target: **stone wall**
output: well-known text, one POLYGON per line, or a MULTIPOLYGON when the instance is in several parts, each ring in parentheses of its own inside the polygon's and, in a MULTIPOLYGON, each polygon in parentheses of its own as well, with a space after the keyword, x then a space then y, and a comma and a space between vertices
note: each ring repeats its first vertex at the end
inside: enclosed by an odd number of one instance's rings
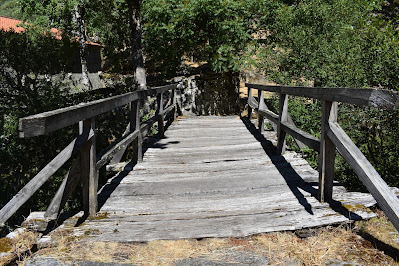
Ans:
POLYGON ((185 77, 177 77, 171 80, 172 83, 179 82, 179 94, 178 92, 179 99, 182 105, 182 109, 183 115, 226 115, 239 114, 240 110, 239 91, 240 80, 239 77, 239 73, 225 73, 221 74, 204 74, 185 77))

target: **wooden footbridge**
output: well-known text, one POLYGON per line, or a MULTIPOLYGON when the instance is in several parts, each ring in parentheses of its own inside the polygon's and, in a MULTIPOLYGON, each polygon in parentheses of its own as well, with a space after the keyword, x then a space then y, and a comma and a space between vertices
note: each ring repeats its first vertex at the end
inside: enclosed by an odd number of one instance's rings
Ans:
POLYGON ((398 94, 390 91, 366 89, 289 87, 246 84, 248 88, 248 117, 228 116, 177 117, 179 102, 176 84, 126 94, 23 118, 20 122, 21 137, 32 137, 50 132, 80 122, 80 135, 26 185, 0 212, 0 222, 5 222, 58 169, 74 155, 76 160, 43 217, 49 220, 58 218, 66 201, 78 183, 82 183, 84 202, 84 217, 98 215, 98 219, 88 219, 77 228, 105 241, 146 241, 158 239, 170 239, 241 236, 266 232, 306 228, 372 217, 366 207, 374 205, 375 199, 398 230, 399 228, 399 200, 337 123, 337 102, 342 102, 386 108, 397 108, 399 101, 398 94), (320 140, 313 136, 296 128, 288 113, 288 95, 316 98, 323 101, 322 131, 320 140), (130 103, 131 117, 127 131, 107 149, 97 153, 94 117, 130 103), (351 165, 371 193, 348 192, 334 180, 334 157, 336 148, 351 165), (319 151, 319 173, 310 167, 304 159, 294 152, 285 152, 285 134, 291 134, 300 144, 319 151), (130 142, 133 146, 134 159, 131 163, 123 165, 121 171, 98 190, 98 170, 108 164, 109 168, 116 166, 130 142), (149 96, 157 96, 157 111, 155 116, 144 123, 140 122, 140 100, 149 96), (280 94, 280 111, 278 115, 270 111, 265 104, 263 91, 272 91, 280 94), (143 140, 152 125, 157 122, 159 129, 158 138, 152 138, 142 147, 143 140), (265 118, 272 123, 276 131, 264 131, 265 118), (258 112, 257 121, 251 120, 252 111, 258 112), (253 97, 252 90, 258 90, 258 98, 253 97))

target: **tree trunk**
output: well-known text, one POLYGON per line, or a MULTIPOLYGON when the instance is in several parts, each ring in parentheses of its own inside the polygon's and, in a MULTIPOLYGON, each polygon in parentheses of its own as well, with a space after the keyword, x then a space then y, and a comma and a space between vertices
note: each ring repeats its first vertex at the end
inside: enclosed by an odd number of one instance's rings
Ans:
POLYGON ((79 40, 79 50, 82 72, 82 83, 84 88, 83 89, 87 91, 91 88, 87 63, 87 41, 85 23, 84 18, 85 8, 83 4, 81 4, 75 7, 75 18, 77 26, 77 33, 79 40))
POLYGON ((146 89, 146 75, 144 65, 144 55, 142 46, 141 35, 142 32, 140 16, 141 0, 127 0, 128 5, 129 9, 130 19, 131 41, 132 51, 132 60, 134 75, 134 80, 137 85, 139 90, 143 90, 146 89))

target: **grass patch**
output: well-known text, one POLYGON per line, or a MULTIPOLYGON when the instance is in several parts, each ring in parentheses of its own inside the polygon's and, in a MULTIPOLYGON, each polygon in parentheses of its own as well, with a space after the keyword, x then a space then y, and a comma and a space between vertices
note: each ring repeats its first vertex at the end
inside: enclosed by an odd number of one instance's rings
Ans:
POLYGON ((382 264, 399 265, 392 254, 398 251, 399 246, 397 233, 391 224, 380 211, 379 217, 349 225, 344 225, 335 227, 331 226, 310 230, 311 234, 304 237, 294 232, 280 232, 256 235, 243 238, 213 238, 198 240, 181 240, 173 241, 169 240, 153 241, 146 243, 129 243, 99 242, 83 233, 79 236, 74 236, 72 228, 66 228, 54 231, 52 235, 53 242, 49 246, 38 251, 36 255, 43 255, 57 258, 64 261, 79 261, 86 260, 107 263, 122 263, 138 265, 172 265, 178 261, 193 258, 203 258, 215 262, 225 262, 235 263, 234 258, 226 262, 226 254, 233 252, 240 252, 262 256, 270 259, 269 265, 283 265, 290 263, 301 265, 323 265, 336 262, 344 262, 363 265, 367 264, 378 265, 382 264), (385 245, 378 245, 371 239, 376 239, 385 245), (362 237, 366 234, 372 238, 362 237), (392 251, 387 251, 387 245, 392 251))

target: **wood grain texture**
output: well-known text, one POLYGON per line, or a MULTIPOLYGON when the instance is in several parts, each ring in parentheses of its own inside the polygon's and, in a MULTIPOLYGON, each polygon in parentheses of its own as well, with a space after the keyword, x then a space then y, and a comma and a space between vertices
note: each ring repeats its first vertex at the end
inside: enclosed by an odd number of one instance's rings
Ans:
POLYGON ((114 155, 121 151, 122 149, 122 151, 126 150, 127 146, 139 136, 139 130, 135 130, 134 132, 129 132, 119 139, 114 141, 112 144, 99 154, 97 156, 97 161, 96 166, 98 170, 114 157, 114 155))
POLYGON ((0 210, 0 224, 2 224, 6 221, 28 200, 49 178, 66 162, 88 141, 94 136, 94 131, 88 131, 82 132, 82 134, 74 140, 65 148, 50 162, 34 177, 0 210))
POLYGON ((72 194, 76 187, 79 183, 81 179, 81 173, 80 166, 81 164, 79 156, 74 162, 65 177, 57 192, 49 206, 46 211, 44 217, 51 219, 56 219, 59 215, 64 207, 67 201, 72 194))
POLYGON ((105 218, 88 221, 74 230, 98 233, 91 235, 99 240, 124 242, 191 238, 241 236, 272 231, 291 230, 347 221, 351 219, 369 218, 375 215, 360 209, 350 212, 341 206, 341 204, 372 206, 375 202, 369 194, 360 193, 354 194, 348 193, 341 185, 335 183, 334 195, 341 202, 320 203, 317 199, 317 191, 318 173, 309 166, 305 160, 295 153, 288 152, 283 156, 277 154, 272 142, 276 142, 276 134, 266 130, 263 135, 249 120, 236 117, 192 117, 181 119, 171 125, 165 133, 165 137, 149 144, 145 149, 144 161, 135 165, 132 172, 122 172, 109 180, 99 193, 100 211, 105 218))
POLYGON ((282 130, 301 142, 302 143, 312 149, 318 152, 320 151, 320 140, 312 135, 298 128, 291 122, 291 124, 288 120, 287 122, 282 122, 281 125, 282 130))
POLYGON ((332 199, 333 189, 333 184, 335 168, 335 146, 334 144, 327 134, 329 122, 333 123, 337 122, 338 110, 338 106, 337 102, 333 102, 323 101, 322 108, 321 135, 318 164, 319 168, 319 200, 322 202, 328 201, 332 199))
POLYGON ((327 88, 309 87, 287 86, 279 86, 255 84, 246 83, 245 85, 250 88, 278 93, 311 98, 327 101, 332 101, 341 102, 359 105, 371 106, 389 109, 397 109, 399 105, 399 93, 395 91, 365 88, 327 88))
POLYGON ((363 154, 339 125, 334 122, 329 122, 327 134, 333 142, 339 152, 349 164, 359 177, 368 190, 376 200, 381 208, 398 231, 399 231, 399 200, 363 154))
POLYGON ((287 132, 283 130, 283 128, 282 124, 288 122, 288 115, 289 115, 288 111, 288 107, 289 95, 285 94, 280 94, 279 105, 279 120, 277 125, 278 131, 277 129, 278 142, 277 149, 279 154, 283 154, 285 153, 286 145, 286 134, 287 132))
POLYGON ((86 103, 82 103, 74 106, 63 108, 34 115, 19 119, 19 136, 23 138, 43 135, 90 118, 105 113, 139 99, 146 99, 147 96, 152 96, 169 90, 176 89, 177 85, 173 84, 171 85, 163 86, 141 91, 137 91, 111 97, 86 103))

